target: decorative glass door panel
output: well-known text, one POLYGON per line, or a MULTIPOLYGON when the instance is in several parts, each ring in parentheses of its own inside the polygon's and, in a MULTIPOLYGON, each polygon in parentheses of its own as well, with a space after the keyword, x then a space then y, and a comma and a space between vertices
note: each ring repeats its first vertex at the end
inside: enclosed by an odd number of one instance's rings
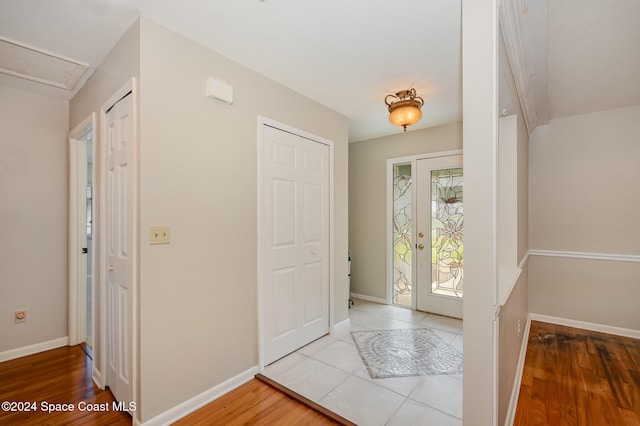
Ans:
POLYGON ((462 168, 431 170, 431 258, 432 279, 431 289, 432 293, 446 296, 462 298, 463 292, 463 181, 462 168))
POLYGON ((403 306, 412 307, 412 272, 413 264, 412 260, 413 248, 412 230, 413 226, 412 201, 412 170, 411 163, 393 165, 393 264, 392 303, 403 306))
POLYGON ((416 221, 417 237, 415 242, 417 270, 416 284, 417 298, 417 309, 438 314, 462 318, 463 274, 463 226, 464 222, 463 209, 463 184, 462 155, 448 156, 416 160, 416 221))

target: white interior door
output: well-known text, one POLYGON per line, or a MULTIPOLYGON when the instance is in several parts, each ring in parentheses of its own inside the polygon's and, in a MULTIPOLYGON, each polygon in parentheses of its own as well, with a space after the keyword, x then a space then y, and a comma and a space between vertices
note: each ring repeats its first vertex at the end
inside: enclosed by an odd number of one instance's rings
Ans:
POLYGON ((87 341, 87 295, 89 244, 86 231, 87 215, 87 185, 88 179, 87 156, 87 141, 86 136, 78 141, 78 178, 77 182, 78 220, 78 241, 79 249, 78 270, 78 332, 79 342, 86 342, 89 346, 93 346, 87 341))
POLYGON ((91 310, 90 298, 92 293, 88 287, 88 266, 90 262, 90 241, 87 234, 87 209, 87 185, 89 181, 88 160, 89 145, 93 135, 93 116, 91 116, 70 132, 69 145, 69 225, 69 337, 69 345, 75 345, 86 341, 88 345, 92 347, 90 329, 91 319, 88 314, 91 310))
POLYGON ((417 310, 461 318, 463 310, 463 256, 464 252, 463 239, 464 218, 463 211, 463 188, 462 155, 448 156, 417 160, 416 199, 416 218, 417 296, 417 310))
POLYGON ((133 362, 133 323, 134 241, 133 229, 134 219, 134 160, 133 108, 132 95, 128 95, 116 103, 107 114, 106 149, 106 221, 107 299, 107 377, 108 385, 116 399, 127 404, 133 400, 132 366, 133 362))
POLYGON ((329 235, 330 165, 329 146, 267 125, 263 125, 261 193, 262 212, 261 223, 261 291, 264 365, 268 364, 294 351, 329 332, 329 274, 330 270, 329 235))

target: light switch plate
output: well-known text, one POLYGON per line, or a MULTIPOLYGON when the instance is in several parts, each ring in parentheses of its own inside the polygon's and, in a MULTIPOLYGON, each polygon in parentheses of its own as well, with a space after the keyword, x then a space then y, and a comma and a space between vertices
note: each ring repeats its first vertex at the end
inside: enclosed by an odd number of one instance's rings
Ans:
POLYGON ((167 225, 156 225, 150 227, 150 245, 159 244, 170 244, 170 227, 167 225))

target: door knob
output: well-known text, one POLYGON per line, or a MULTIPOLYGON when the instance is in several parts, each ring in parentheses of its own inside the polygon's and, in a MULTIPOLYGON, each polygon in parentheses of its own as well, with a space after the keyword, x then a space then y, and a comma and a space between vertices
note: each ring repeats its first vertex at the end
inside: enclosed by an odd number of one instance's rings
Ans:
POLYGON ((423 232, 419 232, 418 236, 421 238, 425 237, 424 236, 424 233, 423 232))
POLYGON ((418 244, 417 247, 419 250, 423 250, 424 249, 424 245, 422 244, 418 244))

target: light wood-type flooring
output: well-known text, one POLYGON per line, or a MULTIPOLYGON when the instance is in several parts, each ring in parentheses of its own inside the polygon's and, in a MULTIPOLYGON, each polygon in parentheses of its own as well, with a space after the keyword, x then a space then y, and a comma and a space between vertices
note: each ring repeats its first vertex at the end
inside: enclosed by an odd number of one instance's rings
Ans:
POLYGON ((640 340, 534 321, 531 326, 515 422, 515 426, 559 425, 628 426, 640 425, 640 340))

